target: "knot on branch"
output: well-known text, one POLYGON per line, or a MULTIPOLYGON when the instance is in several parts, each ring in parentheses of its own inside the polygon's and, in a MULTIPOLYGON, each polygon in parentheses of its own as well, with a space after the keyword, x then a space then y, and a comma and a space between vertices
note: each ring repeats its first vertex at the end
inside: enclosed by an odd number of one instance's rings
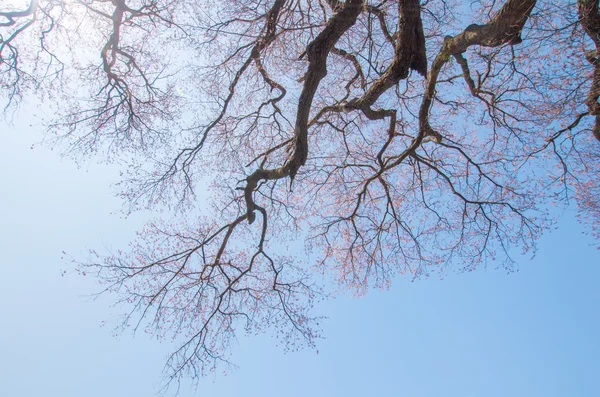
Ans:
POLYGON ((591 64, 595 66, 600 66, 600 64, 598 56, 598 50, 590 50, 585 53, 585 57, 587 61, 591 64))
POLYGON ((423 136, 422 143, 429 142, 431 141, 438 144, 442 142, 443 137, 439 132, 435 130, 430 126, 428 122, 425 122, 421 127, 421 135, 423 136))

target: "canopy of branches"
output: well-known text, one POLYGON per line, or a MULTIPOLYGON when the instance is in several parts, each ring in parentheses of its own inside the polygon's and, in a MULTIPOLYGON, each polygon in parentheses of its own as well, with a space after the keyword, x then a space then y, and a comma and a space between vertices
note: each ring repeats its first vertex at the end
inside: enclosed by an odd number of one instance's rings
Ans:
POLYGON ((35 97, 45 102, 48 142, 58 141, 73 157, 93 156, 127 163, 119 191, 130 209, 166 207, 176 212, 173 221, 150 222, 127 251, 102 256, 92 251, 89 260, 78 263, 80 270, 97 276, 107 292, 115 292, 131 309, 122 324, 145 328, 159 336, 173 335, 178 343, 165 368, 171 380, 199 376, 229 360, 229 347, 236 330, 250 333, 272 330, 292 348, 315 343, 319 321, 309 309, 324 293, 316 283, 318 274, 358 294, 372 287, 386 287, 394 276, 425 277, 451 268, 466 272, 488 262, 511 270, 515 249, 530 250, 564 204, 575 203, 587 228, 600 239, 600 14, 597 0, 500 0, 463 2, 451 0, 220 0, 8 0, 0 4, 0 83, 5 115, 14 115, 22 101, 35 97), (303 239, 305 251, 285 247, 303 239))

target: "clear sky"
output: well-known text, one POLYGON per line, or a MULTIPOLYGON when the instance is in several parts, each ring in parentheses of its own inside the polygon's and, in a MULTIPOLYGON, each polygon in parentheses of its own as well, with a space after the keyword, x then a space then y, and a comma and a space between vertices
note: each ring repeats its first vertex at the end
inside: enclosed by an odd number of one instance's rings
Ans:
MULTIPOLYGON (((240 368, 202 380, 196 392, 184 386, 180 396, 258 397, 301 396, 513 397, 600 396, 600 254, 574 219, 574 211, 570 208, 559 223, 559 229, 541 239, 535 260, 521 259, 519 272, 511 274, 485 267, 470 274, 450 274, 443 281, 396 279, 389 291, 374 291, 359 299, 343 296, 318 306, 318 313, 328 316, 317 352, 313 350, 285 354, 269 336, 240 338, 232 359, 240 368)), ((123 310, 109 307, 110 296, 93 301, 83 296, 97 290, 92 280, 72 275, 61 277, 61 270, 69 267, 61 258, 61 250, 77 255, 89 247, 124 247, 144 221, 144 213, 123 220, 117 215, 121 202, 112 197, 110 183, 118 180, 117 168, 92 164, 79 169, 70 161, 45 148, 29 148, 40 137, 24 126, 29 122, 22 113, 23 125, 0 126, 0 248, 0 397, 151 397, 158 390, 163 362, 171 347, 168 341, 158 342, 143 334, 112 337, 111 320, 123 310), (99 327, 104 319, 110 325, 99 327)))

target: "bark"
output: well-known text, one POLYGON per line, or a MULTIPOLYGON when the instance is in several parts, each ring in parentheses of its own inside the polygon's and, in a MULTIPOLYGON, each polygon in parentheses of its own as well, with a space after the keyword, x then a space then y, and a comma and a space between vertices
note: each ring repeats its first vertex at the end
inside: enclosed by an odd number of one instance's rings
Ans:
POLYGON ((423 76, 427 76, 427 62, 425 41, 420 10, 419 0, 400 0, 398 4, 398 11, 400 16, 398 24, 398 36, 395 48, 395 54, 392 62, 381 77, 369 89, 361 98, 352 102, 349 107, 352 108, 369 108, 383 93, 403 79, 407 78, 410 70, 414 70, 423 76))
POLYGON ((327 75, 326 61, 335 44, 348 29, 354 25, 358 17, 364 8, 363 0, 349 0, 345 3, 338 3, 335 8, 336 12, 329 20, 324 28, 320 33, 307 47, 306 53, 309 63, 307 71, 305 75, 303 88, 299 98, 293 141, 293 151, 290 157, 282 167, 276 169, 266 170, 259 168, 246 178, 246 185, 244 189, 244 194, 247 210, 247 218, 250 225, 255 219, 254 211, 256 206, 253 199, 253 194, 260 180, 270 180, 279 179, 289 176, 292 182, 299 168, 305 164, 308 156, 308 122, 315 93, 321 81, 327 75))
POLYGON ((600 53, 600 14, 598 0, 578 0, 578 7, 580 22, 587 35, 591 38, 597 50, 588 52, 586 55, 587 60, 594 66, 594 71, 592 75, 592 83, 585 102, 588 108, 589 114, 595 115, 595 124, 592 131, 597 140, 600 142, 600 105, 598 101, 600 96, 600 61, 599 57, 600 53))
POLYGON ((308 154, 308 121, 314 96, 321 80, 327 75, 326 59, 335 44, 348 29, 353 26, 364 7, 363 0, 348 0, 348 2, 337 6, 337 11, 328 22, 323 30, 307 47, 306 53, 309 63, 307 72, 305 76, 303 88, 299 98, 294 135, 294 150, 292 155, 284 166, 285 172, 293 180, 299 168, 305 164, 308 154))
MULTIPOLYGON (((496 47, 506 44, 514 45, 521 43, 521 33, 537 0, 508 0, 495 16, 486 25, 479 25, 473 24, 469 26, 455 37, 447 36, 444 41, 442 48, 434 60, 428 75, 428 80, 419 114, 419 134, 410 150, 417 148, 425 137, 432 136, 436 140, 441 140, 441 135, 430 126, 429 119, 429 112, 435 93, 437 79, 442 67, 448 62, 451 56, 455 56, 461 62, 462 54, 470 47, 476 45, 490 47, 496 47)), ((468 80, 471 76, 464 76, 468 80)))

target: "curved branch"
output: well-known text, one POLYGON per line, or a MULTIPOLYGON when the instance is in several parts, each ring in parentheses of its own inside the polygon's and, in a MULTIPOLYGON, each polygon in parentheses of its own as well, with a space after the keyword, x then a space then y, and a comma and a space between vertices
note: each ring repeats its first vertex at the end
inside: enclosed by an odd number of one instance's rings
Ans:
POLYGON ((308 133, 309 117, 314 96, 321 81, 327 74, 326 63, 327 57, 337 42, 345 32, 353 26, 363 9, 363 0, 350 0, 346 3, 341 4, 336 7, 336 13, 331 17, 322 31, 307 47, 306 53, 309 63, 307 72, 305 76, 303 88, 299 97, 294 134, 292 154, 282 167, 270 170, 258 169, 246 178, 246 185, 244 189, 244 196, 247 208, 247 217, 250 224, 256 219, 254 213, 255 205, 252 195, 257 185, 260 180, 270 180, 279 179, 289 176, 292 182, 300 167, 304 165, 308 156, 308 133))

